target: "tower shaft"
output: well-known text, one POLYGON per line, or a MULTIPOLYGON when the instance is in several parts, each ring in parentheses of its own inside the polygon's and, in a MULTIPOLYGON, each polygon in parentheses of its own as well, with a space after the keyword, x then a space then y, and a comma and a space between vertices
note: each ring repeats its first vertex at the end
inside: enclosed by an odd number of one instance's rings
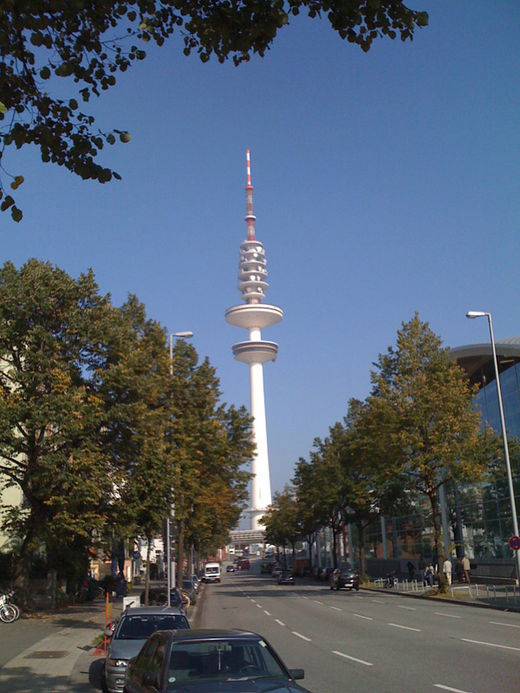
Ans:
POLYGON ((268 287, 265 254, 262 243, 256 239, 255 230, 256 218, 253 211, 253 188, 251 180, 250 153, 247 149, 246 217, 247 239, 240 244, 239 282, 238 286, 245 304, 227 309, 226 320, 231 324, 248 330, 248 340, 234 344, 232 348, 235 359, 249 365, 250 373, 250 411, 253 422, 252 427, 253 440, 256 447, 251 464, 252 479, 251 486, 251 503, 249 511, 251 518, 251 529, 256 530, 263 528, 259 520, 271 503, 271 494, 263 372, 263 363, 276 360, 278 344, 262 339, 261 330, 280 321, 284 315, 280 307, 261 303, 268 287))

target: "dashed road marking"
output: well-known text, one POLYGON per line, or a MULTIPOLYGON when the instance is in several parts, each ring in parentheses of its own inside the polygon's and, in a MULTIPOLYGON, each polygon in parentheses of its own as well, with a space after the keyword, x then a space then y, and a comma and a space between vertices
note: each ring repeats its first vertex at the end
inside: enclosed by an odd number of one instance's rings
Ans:
POLYGON ((264 613, 269 616, 271 616, 271 613, 269 611, 265 610, 264 609, 264 613))
POLYGON ((417 632, 421 632, 421 629, 411 627, 399 624, 391 623, 387 623, 387 625, 398 628, 403 629, 409 630, 417 632))
POLYGON ((308 642, 311 642, 311 639, 295 631, 291 631, 294 635, 308 642))
POLYGON ((463 618, 459 615, 453 615, 448 613, 438 612, 433 612, 437 615, 449 618, 453 618, 458 619, 463 618))
POLYGON ((276 624, 277 623, 281 626, 285 626, 285 623, 282 621, 278 619, 275 619, 276 624))
POLYGON ((363 660, 357 658, 338 651, 332 651, 334 655, 335 654, 346 659, 360 663, 366 666, 373 666, 373 663, 363 660))
POLYGON ((338 611, 342 611, 342 609, 338 607, 332 606, 330 606, 330 609, 338 611))
POLYGON ((363 615, 355 613, 353 613, 353 615, 359 618, 372 621, 373 619, 374 618, 363 615))
POLYGON ((471 639, 461 638, 462 641, 470 643, 483 645, 485 646, 516 651, 520 651, 520 648, 516 647, 508 646, 500 644, 474 640, 471 639))
POLYGON ((398 609, 399 608, 407 610, 414 611, 417 609, 415 607, 411 607, 402 605, 398 605, 398 609))
POLYGON ((441 684, 433 684, 435 688, 436 687, 445 690, 450 691, 453 693, 470 693, 470 692, 455 688, 451 687, 441 684))
POLYGON ((490 621, 488 623, 495 625, 497 625, 514 628, 520 628, 520 625, 512 624, 502 622, 498 622, 490 621))

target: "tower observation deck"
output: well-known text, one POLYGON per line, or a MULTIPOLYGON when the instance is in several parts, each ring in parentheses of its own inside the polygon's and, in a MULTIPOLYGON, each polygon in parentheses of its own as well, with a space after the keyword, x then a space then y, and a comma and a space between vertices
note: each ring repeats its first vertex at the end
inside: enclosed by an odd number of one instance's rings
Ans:
POLYGON ((277 359, 278 346, 275 342, 262 340, 261 330, 277 323, 283 319, 283 310, 279 307, 263 303, 268 286, 265 253, 263 244, 255 238, 255 224, 256 218, 253 212, 253 188, 251 182, 250 153, 247 149, 247 183, 246 187, 247 209, 245 219, 247 227, 247 239, 241 243, 238 278, 238 288, 242 295, 243 304, 229 308, 224 315, 229 324, 248 330, 248 339, 234 344, 232 349, 235 359, 249 365, 250 379, 250 411, 253 421, 253 437, 256 447, 252 462, 251 502, 249 512, 251 516, 251 530, 261 529, 260 518, 271 503, 271 492, 268 453, 263 376, 263 363, 277 359))

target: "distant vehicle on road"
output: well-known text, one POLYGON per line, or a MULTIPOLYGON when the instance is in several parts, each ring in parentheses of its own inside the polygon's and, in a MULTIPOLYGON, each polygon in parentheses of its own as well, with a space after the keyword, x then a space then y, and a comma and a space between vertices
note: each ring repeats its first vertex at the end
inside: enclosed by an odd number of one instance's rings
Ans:
POLYGON ((185 615, 177 608, 153 607, 137 607, 127 609, 122 615, 115 627, 106 631, 106 635, 111 637, 105 661, 104 674, 106 690, 112 693, 122 693, 126 668, 129 660, 138 654, 148 637, 157 630, 172 629, 189 629, 190 625, 185 615))
POLYGON ((359 590, 359 575, 357 571, 350 567, 345 567, 345 568, 333 570, 329 578, 330 590, 337 590, 344 588, 351 590, 354 589, 357 591, 359 590))
POLYGON ((230 564, 226 566, 226 572, 235 572, 235 568, 234 565, 230 564))
POLYGON ((209 562, 205 564, 203 580, 208 583, 211 582, 216 582, 220 583, 221 579, 220 567, 220 563, 216 562, 209 562))
POLYGON ((195 629, 157 632, 149 638, 137 656, 129 664, 125 679, 125 693, 218 693, 243 693, 247 691, 259 693, 311 693, 295 682, 305 677, 303 669, 288 670, 270 644, 260 635, 248 631, 230 630, 195 629))
POLYGON ((238 564, 238 569, 241 570, 249 570, 250 568, 250 563, 249 559, 241 559, 238 564))

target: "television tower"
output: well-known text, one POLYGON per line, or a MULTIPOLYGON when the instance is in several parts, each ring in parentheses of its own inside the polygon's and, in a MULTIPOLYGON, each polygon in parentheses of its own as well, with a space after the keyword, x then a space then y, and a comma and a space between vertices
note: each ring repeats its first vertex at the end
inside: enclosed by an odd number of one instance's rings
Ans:
POLYGON ((246 188, 247 210, 245 218, 247 229, 247 239, 240 244, 239 281, 238 288, 245 303, 228 309, 225 314, 227 322, 235 326, 249 330, 249 340, 236 343, 232 348, 235 359, 249 365, 250 379, 250 412, 253 420, 252 431, 256 448, 252 461, 251 506, 248 512, 251 517, 251 530, 257 530, 263 528, 259 520, 271 502, 271 493, 267 439, 263 377, 263 363, 276 360, 278 349, 277 343, 261 339, 261 330, 279 322, 283 316, 283 310, 279 307, 262 303, 268 286, 265 253, 262 243, 255 238, 255 216, 253 212, 253 187, 251 183, 250 150, 246 151, 247 168, 247 183, 246 188))

